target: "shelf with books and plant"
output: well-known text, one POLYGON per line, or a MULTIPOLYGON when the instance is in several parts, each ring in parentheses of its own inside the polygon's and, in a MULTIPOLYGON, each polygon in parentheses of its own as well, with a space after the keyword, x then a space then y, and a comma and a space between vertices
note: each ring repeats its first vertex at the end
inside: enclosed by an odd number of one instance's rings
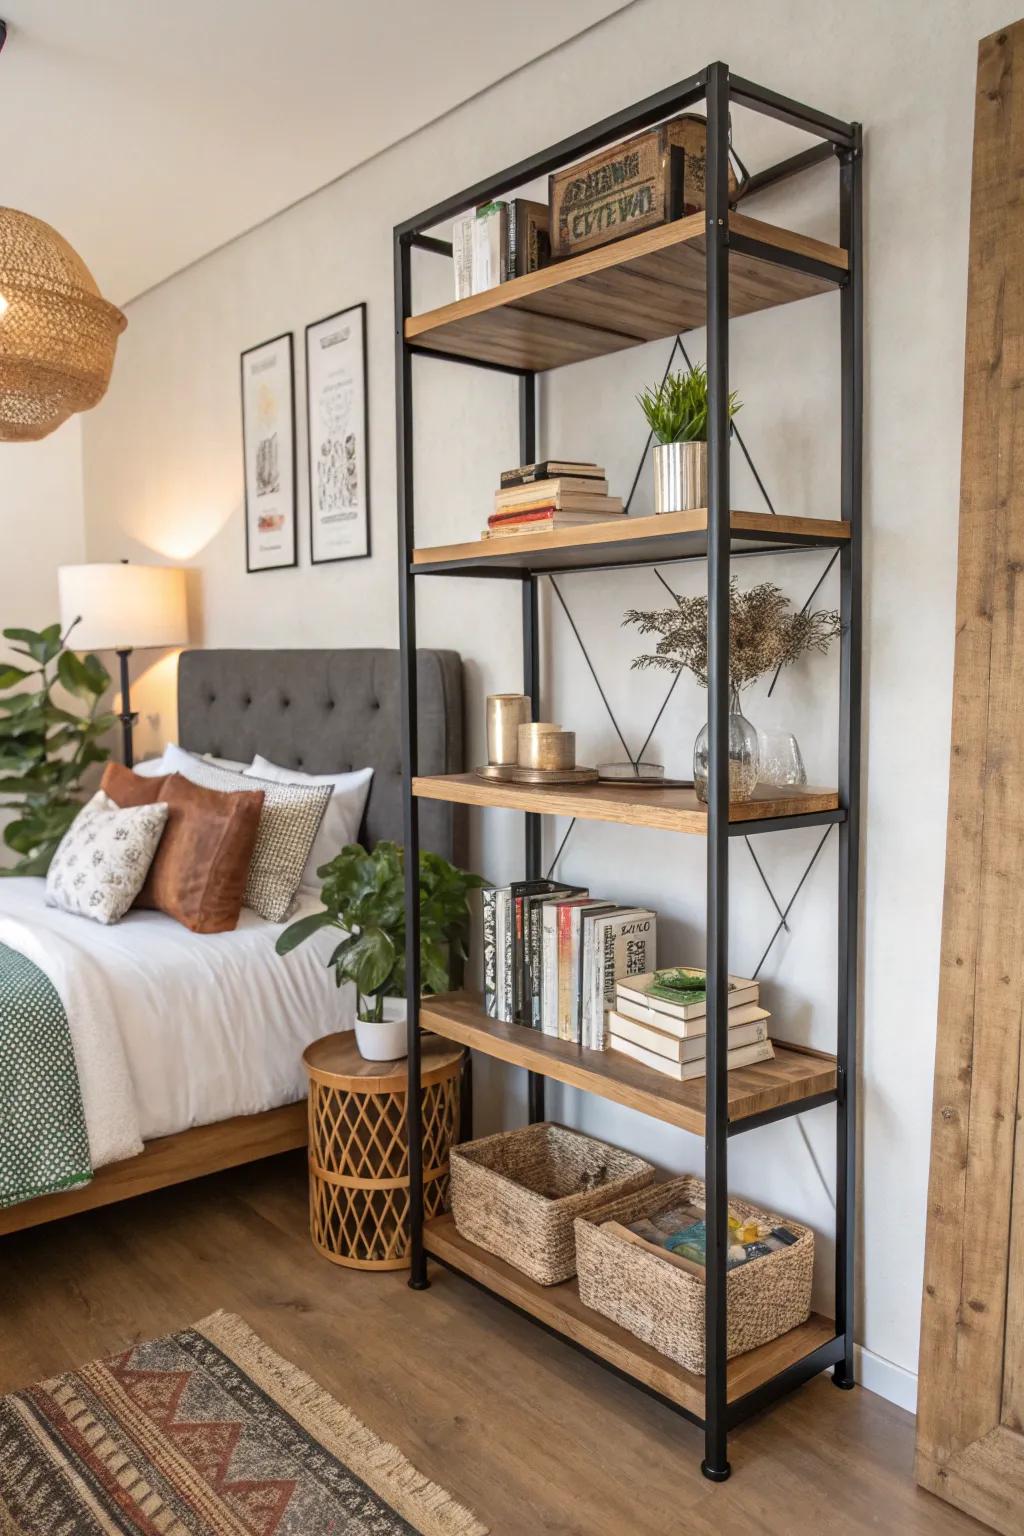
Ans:
MULTIPOLYGON (((411 785, 414 797, 478 807, 501 808, 542 815, 561 816, 653 828, 706 837, 708 825, 707 807, 691 788, 636 788, 627 782, 547 786, 507 783, 485 780, 473 773, 417 776, 411 785)), ((730 808, 730 831, 737 835, 778 828, 780 823, 796 822, 807 826, 842 821, 845 815, 836 790, 803 786, 781 788, 758 786, 749 800, 733 802, 730 808)))
MULTIPOLYGON (((704 1076, 679 1082, 615 1050, 594 1050, 541 1033, 536 1029, 489 1017, 480 996, 465 992, 423 998, 419 1015, 423 1028, 483 1054, 634 1109, 702 1137, 706 1128, 704 1076)), ((728 1122, 732 1131, 798 1112, 835 1099, 837 1083, 836 1057, 810 1048, 774 1040, 775 1059, 728 1071, 728 1122)))
MULTIPOLYGON (((538 372, 610 354, 706 324, 706 215, 699 212, 595 248, 442 307, 404 319, 404 337, 410 348, 516 370, 538 372)), ((733 318, 834 290, 848 280, 848 252, 840 247, 735 212, 730 215, 729 318, 733 318)))
MULTIPOLYGON (((562 528, 519 536, 514 539, 477 539, 446 545, 413 549, 411 572, 416 575, 489 574, 507 573, 511 576, 660 563, 707 557, 709 520, 706 507, 656 516, 630 515, 584 527, 562 528)), ((849 540, 850 526, 843 520, 735 510, 730 515, 732 554, 775 554, 795 549, 817 549, 841 546, 849 540)))

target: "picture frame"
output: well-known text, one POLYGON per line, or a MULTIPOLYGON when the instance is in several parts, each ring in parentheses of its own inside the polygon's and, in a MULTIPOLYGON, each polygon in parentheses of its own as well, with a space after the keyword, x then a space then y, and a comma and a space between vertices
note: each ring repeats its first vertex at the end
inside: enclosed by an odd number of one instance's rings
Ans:
POLYGON ((293 335, 289 331, 241 352, 240 363, 244 473, 244 512, 247 573, 295 567, 298 563, 294 361, 293 335))
POLYGON ((317 565, 371 556, 367 364, 367 304, 362 301, 305 326, 310 543, 311 564, 317 565))

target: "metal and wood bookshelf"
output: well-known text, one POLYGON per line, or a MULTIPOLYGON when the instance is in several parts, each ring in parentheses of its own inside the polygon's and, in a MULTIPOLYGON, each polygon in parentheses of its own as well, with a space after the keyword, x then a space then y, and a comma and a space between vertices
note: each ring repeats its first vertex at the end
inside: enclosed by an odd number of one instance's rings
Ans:
POLYGON ((819 1372, 831 1367, 837 1387, 853 1387, 856 1030, 859 861, 862 378, 861 129, 735 76, 720 62, 398 225, 394 233, 400 621, 410 1083, 420 1075, 421 1028, 528 1071, 530 1120, 543 1119, 545 1078, 568 1084, 704 1137, 707 1194, 706 1377, 694 1376, 581 1304, 575 1282, 544 1288, 459 1236, 449 1216, 424 1222, 419 1095, 409 1092, 412 1287, 428 1287, 428 1254, 667 1403, 704 1428, 704 1475, 719 1481, 729 1476, 728 1429, 819 1372), (525 812, 525 875, 541 874, 541 817, 566 815, 703 836, 707 841, 708 1075, 680 1084, 614 1053, 591 1051, 485 1015, 480 998, 468 993, 419 999, 418 805, 421 798, 525 812), (689 791, 596 786, 555 790, 490 783, 466 774, 421 778, 417 770, 416 593, 418 578, 440 576, 518 581, 522 596, 523 687, 540 719, 538 590, 545 573, 668 563, 706 560, 709 607, 709 797, 706 807, 689 791), (706 509, 495 541, 477 540, 433 548, 416 545, 413 476, 413 370, 418 354, 503 371, 519 379, 520 461, 536 460, 536 375, 701 326, 707 331, 709 504, 706 509), (431 232, 467 210, 703 101, 707 112, 707 208, 426 313, 412 313, 413 251, 451 258, 451 245, 431 232), (842 626, 837 787, 766 792, 730 807, 728 789, 729 560, 805 547, 831 548, 838 553, 842 626), (726 1071, 730 838, 834 823, 839 831, 836 1054, 776 1042, 775 1061, 731 1072, 726 1071), (727 1139, 824 1104, 836 1105, 836 1319, 818 1316, 761 1349, 726 1360, 727 1139), (729 321, 738 316, 835 290, 840 293, 841 451, 838 519, 794 517, 730 509, 729 321), (833 246, 735 212, 728 202, 729 112, 735 104, 780 120, 819 142, 753 177, 744 198, 829 160, 838 166, 839 244, 833 246))

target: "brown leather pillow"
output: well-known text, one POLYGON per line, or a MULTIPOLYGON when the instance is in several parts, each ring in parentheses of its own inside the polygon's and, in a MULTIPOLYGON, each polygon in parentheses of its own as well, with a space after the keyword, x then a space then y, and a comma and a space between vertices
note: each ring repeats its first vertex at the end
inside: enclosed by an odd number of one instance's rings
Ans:
POLYGON ((169 805, 168 823, 135 906, 159 909, 196 933, 215 933, 233 930, 237 925, 264 799, 263 791, 249 791, 227 794, 196 785, 174 773, 159 782, 159 800, 169 805))
POLYGON ((162 798, 161 792, 167 777, 142 776, 121 764, 111 761, 106 764, 99 787, 121 808, 155 803, 162 798))

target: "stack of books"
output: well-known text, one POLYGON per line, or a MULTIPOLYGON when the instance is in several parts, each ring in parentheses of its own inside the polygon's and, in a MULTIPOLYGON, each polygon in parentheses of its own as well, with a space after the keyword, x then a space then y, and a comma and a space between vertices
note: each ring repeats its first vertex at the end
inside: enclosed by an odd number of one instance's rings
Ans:
POLYGON ((656 965, 656 914, 650 910, 592 898, 585 889, 545 879, 483 889, 484 1006, 488 1016, 533 1028, 558 1039, 601 1050, 608 1048, 607 1019, 620 978, 644 974, 656 965))
POLYGON ((547 204, 525 199, 490 201, 456 220, 452 230, 453 264, 456 301, 484 291, 503 282, 539 269, 550 262, 549 213, 547 204))
POLYGON ((609 496, 604 469, 597 464, 562 460, 548 460, 504 472, 484 537, 502 537, 584 525, 612 520, 625 515, 621 498, 609 496))
MULTIPOLYGON (((615 985, 615 1003, 607 1018, 611 1047, 660 1072, 684 1081, 706 1075, 706 972, 685 966, 626 978, 615 985)), ((730 976, 729 989, 727 1069, 731 1070, 774 1059, 774 1049, 768 1035, 769 1012, 758 1005, 759 989, 756 981, 730 976)))

